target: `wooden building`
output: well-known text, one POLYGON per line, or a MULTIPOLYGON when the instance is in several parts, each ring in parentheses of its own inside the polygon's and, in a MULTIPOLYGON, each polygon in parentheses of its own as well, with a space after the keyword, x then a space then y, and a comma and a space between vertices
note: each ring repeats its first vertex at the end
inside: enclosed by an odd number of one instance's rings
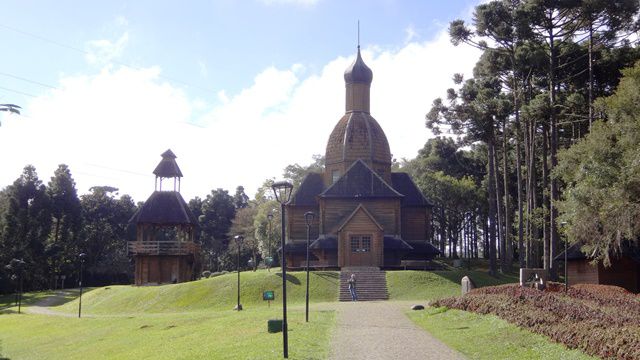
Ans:
POLYGON ((128 251, 135 261, 135 285, 185 282, 192 280, 199 269, 199 258, 200 248, 194 241, 194 237, 197 226, 197 220, 180 194, 180 178, 183 176, 175 160, 176 157, 170 149, 161 155, 162 159, 154 171, 156 178, 155 190, 139 210, 132 217, 131 222, 135 223, 137 232, 136 241, 128 242, 128 251), (163 190, 164 181, 168 182, 169 188, 163 190))
POLYGON ((302 267, 306 258, 306 233, 305 212, 311 211, 317 214, 311 227, 311 240, 312 264, 316 267, 338 267, 361 266, 384 267, 401 266, 402 260, 429 260, 440 252, 428 242, 430 229, 431 205, 406 173, 391 173, 392 159, 389 144, 383 130, 370 113, 370 88, 373 76, 372 72, 363 61, 358 47, 357 57, 354 62, 345 72, 344 77, 346 85, 346 111, 331 133, 326 148, 324 173, 312 173, 307 175, 293 195, 290 203, 286 206, 287 216, 286 223, 288 264, 292 267, 302 267))
MULTIPOLYGON (((567 272, 569 285, 584 283, 591 284, 613 285, 621 287, 635 293, 640 293, 640 249, 636 246, 624 244, 619 255, 611 257, 611 266, 605 267, 600 261, 596 264, 592 264, 590 259, 581 250, 581 244, 575 244, 567 250, 567 261, 568 265, 567 272)), ((564 251, 554 259, 560 262, 564 262, 564 251)))

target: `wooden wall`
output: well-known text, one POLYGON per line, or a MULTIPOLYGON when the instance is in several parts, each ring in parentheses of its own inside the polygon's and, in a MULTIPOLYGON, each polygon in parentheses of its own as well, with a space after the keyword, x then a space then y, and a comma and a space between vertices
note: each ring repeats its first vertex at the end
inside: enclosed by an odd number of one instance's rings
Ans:
POLYGON ((424 240, 428 239, 428 230, 429 220, 427 208, 421 207, 406 207, 402 209, 402 214, 401 218, 402 224, 402 238, 405 240, 424 240))
POLYGON ((582 283, 593 284, 599 284, 598 267, 590 264, 585 258, 581 260, 575 260, 569 261, 568 270, 567 268, 568 278, 568 284, 571 285, 582 283))
POLYGON ((351 215, 360 203, 373 215, 383 228, 385 234, 393 235, 400 234, 401 230, 400 221, 400 199, 321 199, 320 204, 322 215, 320 221, 320 233, 329 234, 337 229, 346 218, 351 215))
POLYGON ((617 259, 612 259, 611 267, 606 268, 601 264, 598 265, 598 269, 600 284, 612 285, 619 286, 636 293, 640 291, 639 287, 640 283, 640 264, 635 262, 627 256, 623 256, 617 259))
POLYGON ((135 256, 135 285, 168 283, 189 281, 193 278, 194 264, 193 260, 191 256, 135 256))
MULTIPOLYGON (((310 231, 310 239, 314 240, 318 238, 319 232, 320 215, 318 207, 294 206, 287 206, 286 211, 287 237, 287 241, 294 240, 306 240, 306 221, 304 215, 306 212, 311 211, 315 213, 315 217, 311 224, 310 231)), ((273 221, 276 221, 275 217, 273 221)))
POLYGON ((383 233, 369 217, 364 211, 360 210, 351 218, 349 222, 338 234, 338 264, 340 267, 349 266, 383 266, 384 253, 383 248, 383 233), (366 253, 355 253, 351 251, 350 239, 352 235, 367 235, 371 236, 371 251, 366 253))

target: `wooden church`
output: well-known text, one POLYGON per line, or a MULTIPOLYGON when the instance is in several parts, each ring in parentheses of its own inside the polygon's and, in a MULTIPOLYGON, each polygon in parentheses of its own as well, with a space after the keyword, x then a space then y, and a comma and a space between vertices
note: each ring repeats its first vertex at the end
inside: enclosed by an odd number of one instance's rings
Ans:
POLYGON ((129 221, 136 224, 136 241, 128 243, 128 252, 135 262, 135 285, 171 283, 177 283, 193 280, 199 269, 200 247, 194 241, 195 232, 197 227, 197 220, 188 207, 180 192, 180 179, 183 175, 175 160, 176 156, 170 149, 161 155, 162 159, 153 172, 155 176, 155 191, 129 221))
POLYGON ((303 267, 306 260, 306 224, 304 214, 310 210, 316 214, 310 232, 312 241, 310 248, 313 258, 311 262, 314 267, 389 267, 400 266, 404 260, 429 260, 440 252, 428 242, 430 229, 431 205, 406 172, 391 172, 392 158, 388 141, 382 128, 370 113, 370 88, 373 77, 372 70, 363 62, 358 45, 356 60, 344 72, 346 87, 346 111, 331 133, 326 148, 324 173, 311 173, 306 176, 286 207, 287 262, 290 267, 303 267))

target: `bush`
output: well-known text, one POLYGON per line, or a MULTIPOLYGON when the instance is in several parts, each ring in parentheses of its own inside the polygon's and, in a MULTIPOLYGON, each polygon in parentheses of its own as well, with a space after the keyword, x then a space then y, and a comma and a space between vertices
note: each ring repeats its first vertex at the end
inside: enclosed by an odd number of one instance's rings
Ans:
POLYGON ((509 322, 547 336, 555 341, 560 342, 571 348, 578 348, 591 355, 609 359, 640 359, 640 296, 629 293, 623 289, 612 286, 592 285, 578 285, 570 287, 568 293, 564 294, 563 287, 551 285, 545 292, 510 284, 476 289, 461 297, 448 298, 434 301, 431 305, 459 309, 484 314, 494 314, 509 322))
POLYGON ((207 278, 209 278, 211 275, 211 271, 205 270, 207 271, 203 271, 202 273, 202 277, 207 278))

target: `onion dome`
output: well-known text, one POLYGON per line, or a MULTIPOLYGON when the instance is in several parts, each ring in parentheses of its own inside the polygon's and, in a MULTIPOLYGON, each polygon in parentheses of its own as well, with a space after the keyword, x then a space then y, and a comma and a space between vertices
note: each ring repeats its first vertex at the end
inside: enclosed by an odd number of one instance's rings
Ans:
POLYGON ((360 47, 358 46, 357 56, 354 62, 345 70, 344 77, 346 83, 362 83, 371 84, 373 76, 372 71, 364 62, 361 56, 360 51, 360 47))

